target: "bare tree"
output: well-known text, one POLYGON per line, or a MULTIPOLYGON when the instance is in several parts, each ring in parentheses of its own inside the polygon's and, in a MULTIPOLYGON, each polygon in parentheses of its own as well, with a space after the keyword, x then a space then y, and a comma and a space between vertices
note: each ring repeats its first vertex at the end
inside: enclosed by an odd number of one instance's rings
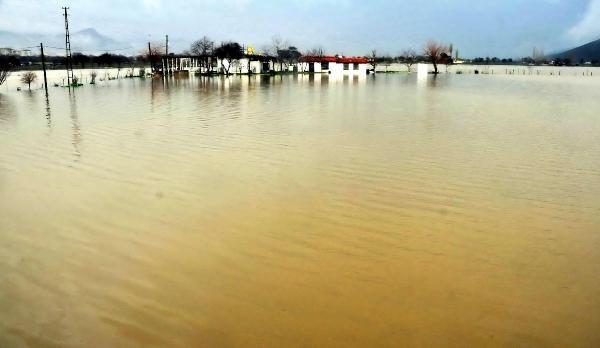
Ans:
POLYGON ((325 55, 324 50, 321 46, 317 46, 307 51, 305 55, 309 56, 322 57, 325 55))
POLYGON ((377 51, 374 49, 373 49, 369 58, 370 58, 371 64, 373 68, 373 73, 376 73, 376 68, 378 64, 378 60, 379 58, 377 56, 377 51))
POLYGON ((143 56, 146 57, 151 67, 152 73, 158 69, 158 63, 164 54, 163 49, 161 43, 158 43, 150 43, 149 48, 141 50, 143 56))
POLYGON ((193 42, 190 47, 190 53, 196 55, 208 55, 212 54, 214 47, 214 41, 213 41, 209 38, 207 36, 203 36, 202 38, 193 42))
POLYGON ((417 54, 415 50, 413 49, 406 49, 402 51, 401 55, 403 60, 402 63, 407 67, 407 71, 410 73, 411 72, 411 68, 417 61, 417 54))
POLYGON ((10 74, 10 70, 12 69, 5 69, 4 67, 0 67, 0 85, 2 85, 6 80, 10 74))
POLYGON ((289 46, 287 42, 280 37, 279 36, 275 36, 273 37, 272 37, 270 50, 272 55, 276 56, 278 51, 288 47, 289 46))
POLYGON ((203 37, 195 41, 191 44, 189 52, 194 55, 203 56, 202 61, 202 65, 206 67, 210 71, 212 67, 212 63, 211 65, 208 56, 213 54, 215 48, 214 45, 214 41, 207 36, 203 36, 203 37))
POLYGON ((164 46, 162 43, 156 42, 152 42, 150 46, 152 54, 153 55, 159 57, 161 57, 165 55, 164 50, 164 46))
POLYGON ((2 85, 6 80, 14 68, 19 65, 19 62, 16 57, 12 56, 0 56, 0 85, 2 85))
POLYGON ((95 84, 95 81, 98 74, 97 71, 94 70, 89 73, 90 79, 91 79, 90 84, 95 84))
POLYGON ((442 44, 434 41, 429 41, 426 45, 424 49, 424 54, 433 65, 434 67, 434 74, 438 74, 438 65, 442 57, 442 53, 447 54, 448 48, 442 44))
POLYGON ((28 85, 28 89, 31 90, 31 83, 35 81, 37 79, 37 75, 33 72, 25 72, 21 77, 21 82, 28 85))
POLYGON ((283 60, 280 56, 281 54, 280 52, 285 49, 289 47, 289 46, 288 42, 284 40, 280 37, 275 35, 272 39, 270 51, 271 51, 271 55, 277 57, 279 62, 281 72, 283 69, 283 60))

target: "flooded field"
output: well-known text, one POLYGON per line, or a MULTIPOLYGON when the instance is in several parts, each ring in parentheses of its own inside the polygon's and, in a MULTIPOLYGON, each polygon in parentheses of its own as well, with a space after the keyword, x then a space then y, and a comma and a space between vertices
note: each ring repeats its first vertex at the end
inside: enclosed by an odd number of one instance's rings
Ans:
POLYGON ((200 78, 118 80, 82 87, 69 94, 66 88, 51 88, 48 103, 42 91, 0 92, 0 347, 347 347, 456 346, 591 347, 600 345, 600 85, 595 78, 446 75, 434 77, 396 74, 345 79, 325 76, 200 78))

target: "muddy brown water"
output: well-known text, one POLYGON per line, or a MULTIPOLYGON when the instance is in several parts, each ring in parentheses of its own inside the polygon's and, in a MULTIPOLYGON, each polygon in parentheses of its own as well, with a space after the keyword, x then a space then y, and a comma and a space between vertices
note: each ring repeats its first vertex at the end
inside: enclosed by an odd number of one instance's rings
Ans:
POLYGON ((446 75, 436 78, 399 75, 353 79, 319 76, 272 78, 250 77, 222 79, 179 78, 166 81, 124 80, 80 88, 69 94, 66 89, 52 87, 48 104, 41 91, 0 93, 0 347, 343 347, 458 346, 591 347, 600 345, 600 86, 597 81, 573 78, 534 78, 446 75))

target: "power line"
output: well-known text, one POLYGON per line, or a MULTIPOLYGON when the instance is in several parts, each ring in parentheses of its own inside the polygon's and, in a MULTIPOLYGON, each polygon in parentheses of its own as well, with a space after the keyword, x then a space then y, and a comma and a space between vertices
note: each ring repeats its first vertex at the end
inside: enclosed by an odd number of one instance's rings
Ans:
POLYGON ((72 50, 76 52, 76 53, 91 52, 111 52, 118 51, 131 50, 132 48, 128 47, 130 48, 125 48, 107 49, 99 49, 95 50, 91 49, 81 50, 76 48, 72 50))
MULTIPOLYGON (((129 47, 128 48, 124 48, 104 49, 98 49, 96 50, 92 49, 80 50, 76 48, 72 48, 72 52, 78 53, 89 52, 112 52, 130 50, 134 49, 130 47, 129 47)), ((65 48, 63 47, 59 47, 46 45, 43 47, 48 48, 50 48, 60 50, 65 50, 65 48)), ((40 46, 38 45, 37 46, 25 47, 19 49, 39 48, 40 46)))
MULTIPOLYGON (((118 51, 131 50, 135 48, 131 47, 122 47, 124 48, 94 49, 84 49, 72 48, 72 51, 79 52, 107 52, 118 51)), ((16 49, 14 50, 18 50, 33 49, 40 48, 39 44, 34 46, 21 47, 16 49)), ((64 47, 58 47, 46 45, 43 47, 56 49, 60 50, 64 50, 66 48, 64 47)), ((153 46, 156 47, 165 47, 165 45, 161 45, 159 46, 153 46)))
POLYGON ((62 50, 65 48, 62 47, 56 47, 50 46, 46 46, 44 47, 50 48, 62 50))
MULTIPOLYGON (((121 48, 97 49, 86 49, 70 48, 71 52, 79 53, 90 52, 114 52, 130 50, 135 50, 135 47, 123 47, 121 48)), ((34 46, 30 46, 18 48, 14 50, 37 49, 40 48, 39 44, 34 46)), ((59 47, 47 45, 44 45, 45 48, 48 48, 60 50, 66 50, 66 47, 59 47)), ((169 46, 163 44, 161 45, 152 45, 153 48, 165 48, 169 46)), ((69 42, 70 44, 70 39, 69 42)))

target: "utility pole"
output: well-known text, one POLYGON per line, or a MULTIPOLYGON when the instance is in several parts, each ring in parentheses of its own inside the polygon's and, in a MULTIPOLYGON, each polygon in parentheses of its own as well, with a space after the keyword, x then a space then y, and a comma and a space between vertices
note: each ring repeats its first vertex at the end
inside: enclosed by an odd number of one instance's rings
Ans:
POLYGON ((166 37, 166 49, 165 56, 168 56, 169 54, 169 38, 167 34, 166 37))
POLYGON ((44 83, 46 98, 48 98, 48 92, 47 79, 46 68, 45 57, 44 52, 43 43, 40 43, 41 57, 43 72, 44 79, 44 83))
POLYGON ((71 52, 70 37, 68 21, 68 7, 63 7, 64 12, 65 24, 65 47, 66 57, 67 79, 68 85, 70 88, 73 80, 73 76, 72 57, 71 52))

